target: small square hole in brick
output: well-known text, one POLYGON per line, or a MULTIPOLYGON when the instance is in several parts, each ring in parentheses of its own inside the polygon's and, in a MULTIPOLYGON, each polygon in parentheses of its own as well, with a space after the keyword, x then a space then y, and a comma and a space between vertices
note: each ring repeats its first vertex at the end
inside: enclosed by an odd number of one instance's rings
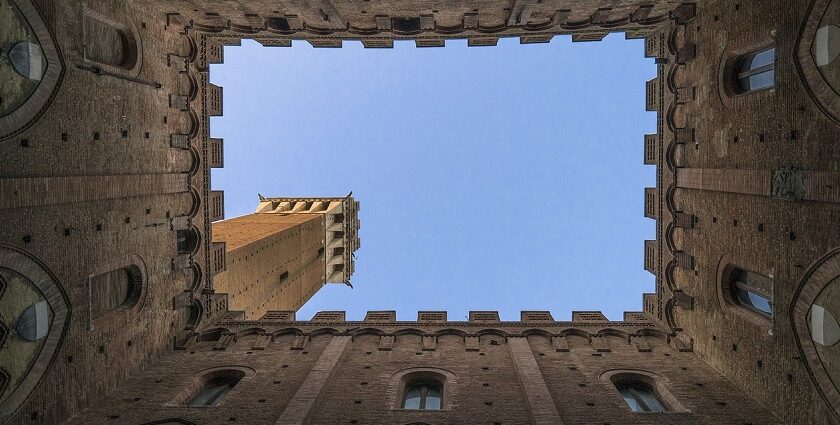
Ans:
POLYGON ((759 232, 763 232, 764 230, 764 224, 760 224, 762 223, 758 224, 757 229, 759 232))
POLYGON ((261 403, 265 403, 266 401, 266 399, 259 399, 258 402, 261 403))
POLYGON ((492 406, 493 404, 493 402, 491 401, 485 401, 485 403, 484 404, 488 406, 492 406))
POLYGON ((22 139, 20 142, 20 146, 25 148, 29 146, 29 140, 27 139, 22 139))
POLYGON ((797 239, 797 236, 795 232, 790 232, 789 234, 789 238, 792 242, 793 241, 797 239))
POLYGON ((590 407, 594 406, 595 404, 592 402, 587 402, 586 405, 590 407))
POLYGON ((145 215, 149 215, 151 214, 151 210, 150 208, 146 208, 145 213, 147 214, 145 215))
POLYGON ((144 134, 144 138, 147 139, 151 138, 150 137, 150 132, 145 132, 144 134))
POLYGON ((64 231, 64 235, 66 236, 70 236, 71 232, 71 229, 69 228, 65 228, 64 231))
POLYGON ((712 220, 713 223, 717 223, 717 217, 713 217, 712 220))
POLYGON ((105 347, 104 345, 100 345, 98 348, 98 352, 101 353, 105 353, 106 349, 105 351, 105 347))
POLYGON ((131 219, 130 217, 125 217, 125 223, 130 223, 131 219))
POLYGON ((738 348, 737 344, 735 344, 733 343, 731 347, 731 351, 736 352, 738 348))
POLYGON ((71 355, 72 356, 67 356, 67 363, 72 363, 73 361, 73 356, 71 355))
POLYGON ((761 360, 757 360, 756 366, 760 369, 763 368, 763 361, 761 360))
POLYGON ((280 367, 282 368, 288 368, 288 366, 289 365, 285 364, 280 367))
POLYGON ((354 404, 360 404, 363 402, 360 400, 354 400, 354 404))
POLYGON ((123 138, 127 138, 128 136, 128 131, 126 130, 122 130, 121 133, 121 137, 123 138))
POLYGON ((62 133, 61 136, 61 140, 64 141, 68 141, 68 134, 66 133, 62 133))
POLYGON ((93 136, 93 140, 96 141, 100 140, 100 133, 98 132, 94 132, 93 136))
POLYGON ((22 239, 24 243, 30 243, 32 241, 32 237, 29 235, 24 235, 22 239))
POLYGON ((364 386, 368 384, 368 382, 363 382, 365 381, 361 382, 360 381, 360 385, 364 386))

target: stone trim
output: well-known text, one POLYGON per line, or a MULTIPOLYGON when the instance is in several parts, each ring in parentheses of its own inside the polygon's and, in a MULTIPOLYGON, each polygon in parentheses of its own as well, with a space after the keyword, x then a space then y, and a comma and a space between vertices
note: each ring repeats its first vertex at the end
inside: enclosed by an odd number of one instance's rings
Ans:
POLYGON ((0 179, 0 209, 9 208, 20 208, 69 203, 77 203, 109 199, 184 192, 189 192, 188 174, 153 174, 127 175, 43 177, 0 179))
POLYGON ((508 338, 508 346, 522 387, 528 404, 531 416, 535 425, 560 425, 564 423, 560 416, 552 396, 537 363, 527 339, 523 337, 508 338))
POLYGON ((351 336, 334 336, 324 349, 313 367, 284 410, 275 424, 280 425, 302 425, 310 411, 315 404, 351 340, 351 336))

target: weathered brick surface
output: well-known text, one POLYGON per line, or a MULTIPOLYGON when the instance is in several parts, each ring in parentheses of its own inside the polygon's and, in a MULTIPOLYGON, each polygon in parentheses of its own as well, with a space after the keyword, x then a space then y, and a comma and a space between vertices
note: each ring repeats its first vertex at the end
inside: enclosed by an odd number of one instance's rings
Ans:
MULTIPOLYGON (((35 1, 54 37, 66 70, 52 103, 30 127, 0 142, 0 244, 29 252, 51 271, 69 299, 71 313, 66 335, 38 387, 12 415, 11 424, 78 423, 141 423, 179 418, 194 423, 276 423, 290 404, 291 423, 515 423, 556 422, 549 398, 563 424, 755 423, 830 424, 839 422, 821 396, 799 351, 789 315, 794 295, 811 263, 840 245, 838 191, 838 120, 829 115, 837 102, 826 87, 805 87, 821 77, 802 63, 801 30, 811 6, 828 7, 829 0, 754 2, 731 0, 677 4, 669 1, 479 1, 474 4, 392 1, 360 5, 352 2, 130 1, 35 1), (572 34, 575 41, 594 41, 621 30, 629 37, 647 36, 645 56, 657 58, 657 76, 649 86, 648 105, 658 111, 657 133, 645 138, 645 163, 657 165, 657 189, 647 213, 657 221, 657 240, 645 242, 645 267, 657 276, 657 293, 645 295, 645 313, 631 322, 608 322, 595 312, 581 312, 575 323, 498 322, 498 316, 476 315, 474 323, 445 322, 445 318, 412 323, 391 321, 345 322, 343 313, 323 314, 311 322, 246 321, 227 300, 245 300, 242 294, 214 292, 208 248, 212 239, 209 220, 222 215, 218 204, 211 215, 209 167, 221 165, 220 151, 209 141, 209 115, 223 112, 221 93, 210 86, 207 64, 223 61, 223 47, 251 35, 265 45, 287 46, 300 38, 322 47, 341 46, 343 40, 362 39, 367 47, 391 47, 394 39, 415 39, 418 46, 443 46, 448 38, 468 38, 471 46, 492 46, 502 36, 519 36, 521 42, 548 42, 555 34, 572 34), (88 327, 86 278, 122 266, 121 260, 139 257, 146 272, 146 296, 138 312, 118 311, 88 327), (727 263, 773 277, 773 319, 762 320, 733 306, 722 292, 721 273, 727 263), (412 368, 441 369, 454 376, 441 413, 399 410, 397 375, 412 368), (631 413, 607 377, 621 370, 654 374, 680 408, 662 415, 631 413), (250 371, 217 408, 195 408, 172 405, 203 370, 228 365, 250 371), (775 89, 735 96, 728 90, 733 62, 739 55, 772 45, 776 47, 775 89), (137 62, 125 67, 103 63, 130 44, 103 43, 115 35, 82 30, 89 19, 112 23, 135 41, 137 62), (774 173, 781 169, 801 170, 805 195, 801 200, 774 198, 774 173), (199 245, 192 253, 177 253, 175 229, 198 229, 199 245), (330 373, 314 369, 320 357, 330 373)), ((265 260, 244 267, 242 273, 272 273, 265 260)), ((283 308, 263 305, 259 313, 283 308)), ((837 15, 836 0, 826 17, 837 15)), ((252 309, 257 296, 242 304, 252 309)))

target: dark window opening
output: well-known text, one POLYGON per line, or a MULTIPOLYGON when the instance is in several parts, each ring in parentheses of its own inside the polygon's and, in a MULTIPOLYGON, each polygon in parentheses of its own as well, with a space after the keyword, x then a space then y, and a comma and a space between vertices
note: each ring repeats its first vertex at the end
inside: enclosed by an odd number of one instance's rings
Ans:
POLYGON ((403 398, 402 408, 409 410, 442 410, 442 386, 439 381, 431 379, 425 379, 423 380, 416 380, 409 383, 406 387, 403 398))
POLYGON ((735 304, 768 318, 772 316, 773 311, 772 292, 773 282, 771 278, 753 272, 737 268, 731 272, 729 286, 730 295, 735 304))
POLYGON ((663 412, 667 410, 664 404, 663 404, 653 388, 646 384, 640 382, 628 381, 623 381, 615 385, 623 397, 628 406, 635 412, 663 412))

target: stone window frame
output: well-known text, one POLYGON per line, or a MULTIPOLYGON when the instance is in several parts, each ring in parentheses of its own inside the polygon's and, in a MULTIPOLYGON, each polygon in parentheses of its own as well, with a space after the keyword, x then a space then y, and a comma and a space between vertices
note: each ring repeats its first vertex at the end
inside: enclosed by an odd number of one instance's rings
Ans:
POLYGON ((413 367, 401 370, 395 373, 391 377, 386 399, 389 400, 390 410, 394 411, 431 413, 432 412, 444 412, 452 410, 452 400, 457 391, 457 375, 451 371, 444 369, 432 367, 413 367), (428 410, 406 409, 402 407, 406 389, 408 384, 419 379, 435 380, 441 384, 441 408, 438 410, 428 410))
POLYGON ((728 45, 722 55, 719 66, 718 84, 719 96, 724 106, 731 109, 736 107, 734 102, 747 96, 775 96, 778 79, 778 45, 773 34, 752 44, 732 47, 728 45), (774 72, 774 85, 765 88, 748 91, 743 91, 739 88, 738 81, 739 70, 742 62, 746 57, 772 48, 775 49, 774 72))
POLYGON ((684 407, 677 397, 674 396, 670 389, 670 381, 665 377, 655 373, 639 369, 612 369, 601 373, 600 378, 604 385, 608 387, 607 391, 613 393, 615 397, 619 400, 621 405, 635 414, 646 415, 664 415, 673 414, 690 413, 690 411, 684 407), (618 389, 618 382, 637 382, 650 388, 656 395, 666 410, 662 412, 640 411, 632 411, 625 401, 623 396, 618 389))
POLYGON ((98 328, 111 329, 117 326, 124 326, 126 321, 137 315, 144 309, 148 287, 148 275, 145 261, 137 254, 130 254, 123 258, 103 263, 93 270, 84 280, 83 285, 85 289, 85 315, 87 330, 92 331, 98 328), (134 300, 130 306, 123 307, 112 310, 98 317, 93 317, 91 303, 92 290, 90 281, 95 277, 121 269, 134 267, 139 273, 139 292, 133 295, 134 300))
POLYGON ((65 65, 50 28, 44 22, 38 10, 30 0, 11 0, 25 18, 35 34, 47 63, 47 67, 39 85, 27 100, 17 109, 4 117, 0 117, 0 139, 4 139, 21 132, 35 122, 48 108, 55 96, 65 73, 65 65))
POLYGON ((773 288, 770 294, 771 303, 775 298, 775 289, 778 285, 776 278, 772 272, 755 271, 761 269, 742 258, 737 258, 732 252, 723 255, 719 261, 716 277, 716 290, 719 306, 725 317, 730 321, 737 317, 745 320, 759 327, 768 329, 768 333, 772 335, 777 323, 777 309, 774 305, 773 313, 769 316, 762 314, 743 305, 733 298, 730 278, 732 271, 736 268, 761 275, 773 280, 773 288))
POLYGON ((224 365, 205 369, 195 372, 184 387, 167 403, 162 406, 166 407, 206 409, 220 407, 230 396, 235 389, 245 383, 250 382, 257 372, 254 369, 246 366, 234 365, 224 365), (194 405, 188 404, 209 380, 219 377, 223 377, 228 376, 233 377, 234 375, 238 376, 236 382, 226 396, 216 404, 212 405, 194 405))

